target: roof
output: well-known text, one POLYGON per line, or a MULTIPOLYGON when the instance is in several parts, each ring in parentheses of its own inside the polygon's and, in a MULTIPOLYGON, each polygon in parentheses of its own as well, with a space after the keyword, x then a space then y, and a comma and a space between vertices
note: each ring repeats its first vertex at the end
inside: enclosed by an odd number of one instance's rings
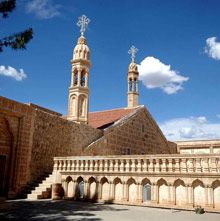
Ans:
POLYGON ((89 113, 89 117, 88 122, 89 120, 89 125, 93 127, 94 128, 102 129, 106 128, 111 125, 115 122, 132 112, 137 108, 128 109, 124 108, 120 108, 122 109, 104 110, 106 111, 91 112, 89 113))

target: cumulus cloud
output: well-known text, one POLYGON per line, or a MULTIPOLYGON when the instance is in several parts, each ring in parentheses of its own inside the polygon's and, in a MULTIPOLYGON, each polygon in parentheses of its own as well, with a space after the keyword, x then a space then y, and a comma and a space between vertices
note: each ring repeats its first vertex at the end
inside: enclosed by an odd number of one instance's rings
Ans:
POLYGON ((60 10, 60 5, 56 4, 53 4, 52 0, 32 0, 27 3, 26 8, 28 13, 33 13, 40 19, 49 19, 60 15, 59 8, 60 10))
POLYGON ((158 59, 153 57, 146 57, 138 66, 139 73, 140 77, 140 79, 147 88, 151 89, 155 88, 159 88, 163 90, 165 93, 170 94, 174 94, 183 89, 183 88, 182 84, 190 78, 186 77, 185 77, 181 75, 176 71, 171 69, 171 66, 163 63, 158 59))
POLYGON ((220 138, 220 123, 213 123, 209 122, 205 116, 201 116, 199 117, 179 118, 169 120, 160 124, 160 127, 163 132, 169 141, 170 140, 181 140, 202 139, 209 139, 220 138))
POLYGON ((214 58, 212 59, 220 60, 220 42, 217 42, 217 38, 215 37, 211 37, 207 39, 206 42, 205 53, 207 53, 209 57, 214 58))
POLYGON ((0 75, 13 78, 18 81, 21 81, 27 77, 27 75, 25 74, 23 69, 20 69, 19 71, 14 68, 10 66, 7 67, 2 65, 0 67, 0 75))

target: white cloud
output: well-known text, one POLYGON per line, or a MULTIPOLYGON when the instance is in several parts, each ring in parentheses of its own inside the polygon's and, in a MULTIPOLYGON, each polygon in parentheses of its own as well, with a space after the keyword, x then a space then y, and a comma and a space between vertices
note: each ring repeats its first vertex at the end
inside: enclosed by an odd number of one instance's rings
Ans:
POLYGON ((217 38, 215 37, 211 37, 206 40, 205 54, 206 52, 209 56, 210 57, 217 60, 220 60, 220 42, 217 42, 217 38))
POLYGON ((18 81, 21 81, 27 77, 27 75, 25 74, 23 69, 20 69, 19 71, 14 68, 10 66, 7 67, 2 65, 0 67, 0 76, 3 75, 1 76, 5 76, 13 78, 18 81))
POLYGON ((165 93, 169 94, 173 94, 178 92, 178 91, 183 89, 182 84, 190 78, 186 77, 185 77, 181 75, 176 71, 171 69, 171 66, 163 63, 158 59, 153 57, 146 57, 138 66, 139 73, 140 75, 140 79, 146 87, 150 89, 154 88, 158 88, 162 89, 165 93))
POLYGON ((38 18, 43 19, 49 19, 60 15, 59 8, 60 10, 60 5, 56 4, 53 4, 52 0, 31 0, 31 1, 27 3, 26 8, 28 13, 34 13, 38 18))
POLYGON ((169 141, 170 140, 183 140, 202 139, 209 139, 220 138, 220 123, 212 123, 208 121, 206 117, 202 116, 200 117, 179 118, 169 120, 160 124, 160 127, 163 132, 169 141))

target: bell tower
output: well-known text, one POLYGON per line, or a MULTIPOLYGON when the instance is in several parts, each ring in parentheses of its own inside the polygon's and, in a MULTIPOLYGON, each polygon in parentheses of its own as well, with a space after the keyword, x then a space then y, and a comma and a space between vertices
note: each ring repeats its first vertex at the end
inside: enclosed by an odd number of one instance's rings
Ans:
POLYGON ((128 81, 128 90, 127 94, 128 104, 128 108, 133 108, 139 106, 139 101, 138 84, 138 78, 139 76, 138 69, 137 65, 134 60, 135 58, 135 54, 137 53, 138 49, 133 46, 132 45, 128 52, 130 55, 131 53, 131 62, 128 69, 128 77, 127 75, 128 81))
POLYGON ((90 62, 90 52, 85 36, 84 38, 84 34, 88 25, 90 21, 84 14, 78 20, 77 24, 80 28, 81 35, 78 39, 77 45, 75 47, 73 53, 73 58, 71 61, 72 66, 71 77, 71 84, 69 88, 68 107, 68 112, 67 119, 78 123, 82 123, 87 124, 88 122, 89 100, 89 92, 90 94, 88 82, 89 78, 90 62))

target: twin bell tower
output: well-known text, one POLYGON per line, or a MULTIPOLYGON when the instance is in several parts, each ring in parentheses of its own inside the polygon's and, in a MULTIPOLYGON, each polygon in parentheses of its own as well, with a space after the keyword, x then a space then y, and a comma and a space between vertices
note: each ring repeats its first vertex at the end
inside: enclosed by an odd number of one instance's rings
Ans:
MULTIPOLYGON (((67 119, 79 123, 88 124, 89 102, 89 96, 90 92, 89 87, 89 75, 91 63, 90 62, 90 50, 87 44, 86 39, 84 35, 89 23, 90 23, 90 19, 83 15, 78 20, 77 24, 80 28, 81 35, 78 39, 77 45, 75 47, 73 53, 73 57, 71 61, 72 66, 71 77, 71 84, 69 88, 68 107, 68 112, 67 119)), ((128 69, 128 90, 127 94, 128 100, 128 104, 127 108, 134 108, 139 105, 138 80, 139 75, 137 65, 134 60, 136 52, 138 51, 133 45, 128 52, 131 56, 131 62, 128 69)))

